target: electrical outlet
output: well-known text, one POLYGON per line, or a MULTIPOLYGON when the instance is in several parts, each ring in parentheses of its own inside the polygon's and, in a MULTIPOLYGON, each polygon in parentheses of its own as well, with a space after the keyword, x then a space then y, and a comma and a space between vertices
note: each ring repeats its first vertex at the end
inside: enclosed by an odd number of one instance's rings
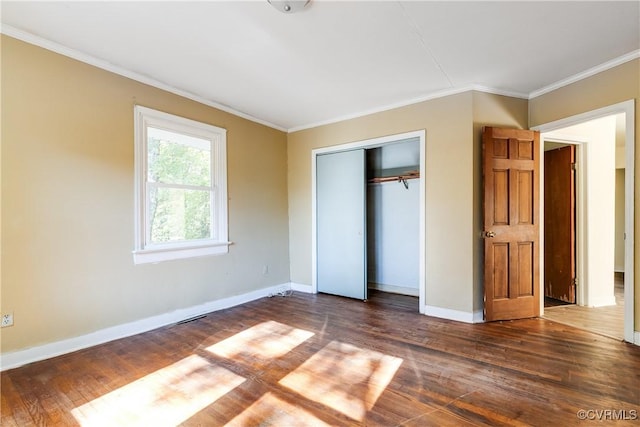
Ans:
POLYGON ((13 326, 14 321, 13 318, 13 313, 9 313, 7 314, 3 314, 1 320, 1 326, 2 328, 6 327, 13 326))

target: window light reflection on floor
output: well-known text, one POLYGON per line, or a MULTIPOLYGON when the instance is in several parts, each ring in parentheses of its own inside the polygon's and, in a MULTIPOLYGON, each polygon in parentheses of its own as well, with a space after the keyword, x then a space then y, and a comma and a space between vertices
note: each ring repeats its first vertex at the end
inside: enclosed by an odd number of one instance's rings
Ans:
POLYGON ((377 352, 360 348, 349 344, 333 341, 306 361, 294 371, 282 378, 279 383, 310 400, 319 402, 357 421, 363 421, 367 411, 372 409, 376 402, 399 368, 404 360, 377 352))
POLYGON ((192 355, 135 381, 72 410, 72 413, 81 426, 114 426, 118 425, 137 426, 172 426, 180 424, 224 395, 245 381, 245 379, 220 366, 216 366, 200 356, 192 355))
POLYGON ((315 334, 305 330, 299 329, 274 321, 267 321, 242 331, 207 348, 213 354, 238 361, 242 361, 250 364, 270 362, 274 358, 283 356, 315 334))
POLYGON ((316 417, 309 412, 301 408, 276 397, 271 393, 266 393, 257 401, 228 423, 224 427, 231 427, 254 426, 258 425, 265 426, 294 426, 317 427, 328 427, 329 425, 316 417))

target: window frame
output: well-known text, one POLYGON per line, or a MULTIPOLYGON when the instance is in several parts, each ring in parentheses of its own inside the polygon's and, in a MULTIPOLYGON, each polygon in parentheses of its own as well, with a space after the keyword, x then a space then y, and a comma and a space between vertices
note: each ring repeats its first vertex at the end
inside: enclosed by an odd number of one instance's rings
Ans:
POLYGON ((227 194, 227 182, 226 129, 138 105, 134 105, 134 177, 135 238, 133 254, 134 264, 153 263, 164 261, 228 253, 228 247, 231 243, 228 239, 227 194), (148 144, 147 131, 149 127, 203 139, 210 141, 211 155, 211 185, 210 189, 211 199, 211 234, 215 238, 179 241, 155 244, 150 241, 150 225, 149 216, 148 144))

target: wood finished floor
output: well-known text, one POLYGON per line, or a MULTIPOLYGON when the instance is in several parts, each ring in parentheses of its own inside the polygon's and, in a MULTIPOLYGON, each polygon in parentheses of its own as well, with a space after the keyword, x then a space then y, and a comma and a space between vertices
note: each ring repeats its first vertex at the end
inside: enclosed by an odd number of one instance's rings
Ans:
MULTIPOLYGON (((291 297, 267 298, 215 313, 189 323, 167 327, 1 373, 1 426, 57 425, 178 425, 197 426, 244 425, 248 426, 367 425, 375 426, 572 425, 582 423, 576 415, 579 410, 640 411, 640 347, 539 318, 471 325, 418 315, 416 298, 374 293, 368 303, 331 296, 294 293, 291 297)), ((618 421, 622 425, 633 425, 631 421, 618 421)))
POLYGON ((609 337, 620 340, 624 339, 624 279, 616 274, 614 284, 614 292, 616 305, 600 307, 591 307, 579 306, 574 304, 545 307, 543 318, 603 335, 609 337))

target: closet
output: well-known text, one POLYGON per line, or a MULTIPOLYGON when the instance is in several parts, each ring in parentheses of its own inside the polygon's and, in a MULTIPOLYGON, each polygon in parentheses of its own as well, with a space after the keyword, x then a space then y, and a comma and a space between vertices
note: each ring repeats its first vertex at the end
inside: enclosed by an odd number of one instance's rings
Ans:
POLYGON ((419 270, 418 258, 419 248, 419 141, 414 139, 367 150, 367 265, 368 287, 383 291, 418 296, 419 270))
POLYGON ((368 288, 410 295, 418 295, 419 283, 419 261, 420 141, 418 137, 390 142, 378 146, 318 154, 316 160, 316 278, 318 292, 326 293, 367 300, 368 288))

